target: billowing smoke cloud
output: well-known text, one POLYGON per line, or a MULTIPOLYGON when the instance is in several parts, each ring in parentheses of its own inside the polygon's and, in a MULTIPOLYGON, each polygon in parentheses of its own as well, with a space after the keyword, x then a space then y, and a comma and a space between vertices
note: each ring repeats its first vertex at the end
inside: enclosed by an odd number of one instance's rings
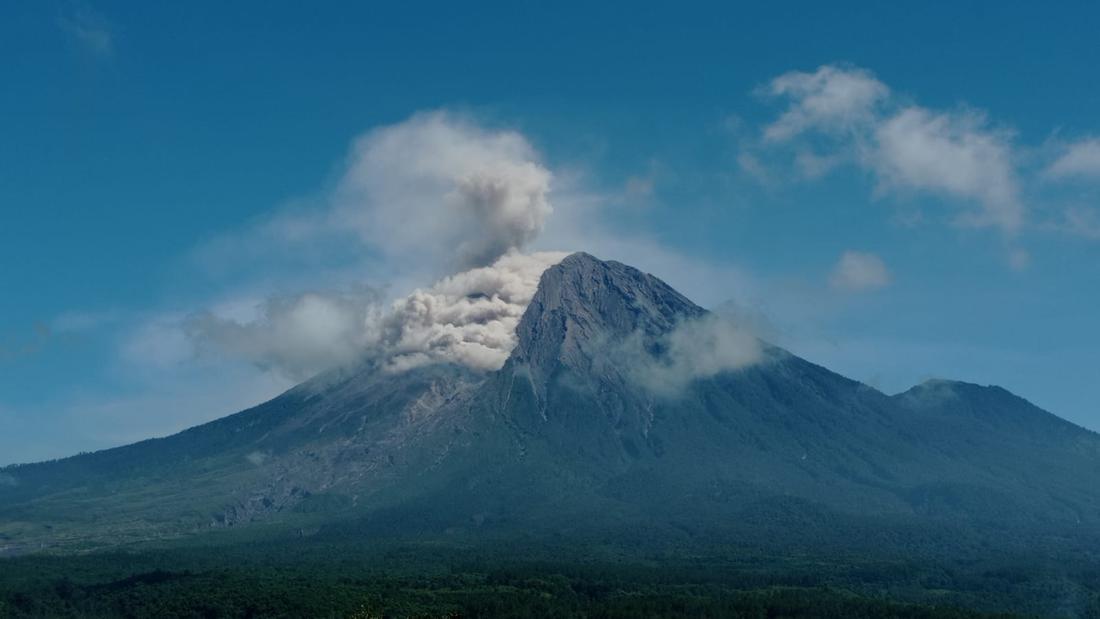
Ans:
MULTIPOLYGON (((185 320, 183 330, 198 352, 234 357, 298 381, 330 368, 363 360, 375 361, 388 371, 398 372, 433 363, 455 363, 477 370, 499 370, 516 345, 515 329, 537 288, 541 274, 567 254, 556 252, 526 254, 522 251, 538 236, 552 210, 549 196, 552 175, 529 142, 517 132, 486 129, 447 113, 419 114, 404 122, 372 131, 356 141, 324 214, 288 219, 267 227, 300 238, 351 231, 361 240, 367 252, 399 265, 412 263, 452 274, 387 305, 375 291, 313 292, 269 299, 244 315, 204 311, 185 320)), ((660 344, 665 353, 638 366, 658 389, 671 390, 688 381, 752 362, 759 351, 755 339, 723 322, 708 320, 684 325, 660 344)))
POLYGON ((696 319, 683 322, 670 332, 650 341, 639 333, 612 352, 613 360, 641 387, 661 396, 675 396, 694 380, 709 378, 724 372, 736 370, 759 363, 764 360, 764 350, 761 342, 753 333, 726 317, 711 313, 696 319))
POLYGON ((519 132, 487 129, 443 111, 416 115, 404 122, 372 131, 356 141, 324 215, 285 218, 266 226, 298 238, 352 231, 364 244, 366 251, 400 267, 456 273, 387 307, 376 293, 317 292, 271 299, 261 304, 255 315, 241 319, 204 312, 187 319, 184 330, 199 350, 240 358, 297 380, 327 369, 367 357, 382 358, 388 370, 399 371, 430 363, 452 362, 478 369, 499 369, 515 346, 515 326, 535 291, 542 272, 565 255, 548 253, 524 255, 520 251, 538 236, 552 210, 549 199, 551 172, 539 162, 538 153, 519 132))
POLYGON ((381 308, 379 295, 371 289, 344 293, 316 292, 268 299, 259 306, 255 316, 247 320, 218 316, 211 312, 203 312, 190 317, 183 324, 184 331, 201 353, 213 353, 246 360, 264 369, 273 370, 293 379, 300 380, 334 366, 355 361, 376 337, 369 327, 378 323, 381 308))
POLYGON ((445 278, 427 290, 418 290, 394 304, 393 311, 384 318, 380 348, 386 351, 388 369, 398 371, 434 362, 451 362, 482 370, 495 370, 502 366, 516 345, 516 326, 535 293, 542 273, 565 257, 565 253, 543 252, 528 255, 510 251, 490 266, 477 268, 445 278))
POLYGON ((527 255, 512 250, 491 264, 446 277, 429 288, 417 290, 387 307, 373 291, 354 293, 312 293, 269 300, 260 305, 257 315, 248 320, 220 317, 208 311, 190 318, 185 325, 187 334, 204 350, 240 358, 300 381, 325 369, 367 358, 380 360, 388 371, 401 371, 432 363, 455 363, 479 370, 500 369, 516 344, 515 328, 536 290, 544 269, 562 260, 564 253, 544 252, 527 255))
POLYGON ((538 235, 552 210, 548 196, 552 176, 528 141, 520 133, 485 129, 446 113, 419 114, 404 122, 372 131, 355 142, 347 170, 337 187, 333 217, 335 225, 356 231, 369 248, 400 260, 413 255, 465 268, 486 266, 510 250, 524 247, 538 235))

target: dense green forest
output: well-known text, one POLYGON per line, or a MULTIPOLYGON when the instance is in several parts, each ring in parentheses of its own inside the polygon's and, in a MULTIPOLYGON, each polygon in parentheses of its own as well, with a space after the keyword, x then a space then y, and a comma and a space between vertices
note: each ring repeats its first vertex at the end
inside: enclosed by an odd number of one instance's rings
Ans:
POLYGON ((129 552, 92 553, 73 556, 31 555, 0 560, 0 617, 126 616, 131 617, 712 617, 910 617, 1051 616, 1100 617, 1100 588, 1084 589, 1079 582, 1100 582, 1100 570, 1094 565, 1061 565, 1057 575, 1044 559, 1004 558, 948 564, 883 557, 855 559, 810 554, 777 556, 732 548, 714 549, 713 554, 668 554, 610 547, 566 547, 528 541, 471 546, 456 541, 365 544, 340 538, 275 542, 259 541, 191 548, 165 546, 129 552))
POLYGON ((903 604, 857 595, 840 588, 773 587, 740 591, 731 583, 680 583, 682 576, 673 570, 658 580, 632 580, 628 569, 621 573, 610 567, 592 579, 536 567, 474 572, 456 571, 430 577, 401 576, 382 573, 344 573, 336 568, 320 574, 291 569, 265 568, 252 570, 226 569, 195 571, 140 571, 124 578, 112 579, 107 575, 115 569, 110 558, 99 558, 103 565, 88 564, 79 576, 67 576, 54 565, 19 563, 23 575, 14 578, 6 569, 0 611, 4 616, 251 617, 463 617, 467 616, 540 617, 895 617, 929 618, 970 617, 982 615, 948 607, 903 604))

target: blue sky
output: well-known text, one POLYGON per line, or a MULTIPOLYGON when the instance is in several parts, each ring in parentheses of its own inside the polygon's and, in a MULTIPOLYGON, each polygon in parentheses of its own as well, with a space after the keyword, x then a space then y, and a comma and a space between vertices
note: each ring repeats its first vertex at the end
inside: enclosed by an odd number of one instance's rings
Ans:
MULTIPOLYGON (((215 316, 217 325, 254 327, 258 310, 311 291, 354 308, 365 299, 395 298, 459 269, 439 247, 456 239, 407 225, 384 229, 372 209, 345 218, 348 187, 377 178, 375 157, 408 155, 378 144, 437 121, 447 139, 471 141, 493 161, 535 163, 523 178, 554 210, 523 243, 526 250, 586 250, 648 269, 707 306, 734 313, 763 334, 805 357, 893 394, 931 376, 999 384, 1085 427, 1100 428, 1100 331, 1095 324, 1100 278, 1100 47, 1092 27, 1100 16, 1095 3, 960 3, 921 5, 791 3, 775 6, 506 3, 474 10, 450 3, 401 8, 348 3, 305 8, 299 3, 202 4, 18 2, 1 9, 0 119, 0 464, 61 456, 164 434, 229 413, 276 394, 319 361, 287 368, 288 351, 256 350, 254 341, 195 341, 194 316, 215 316)), ((421 200, 393 184, 358 188, 372 199, 421 200)), ((446 144, 461 156, 469 144, 446 144)))

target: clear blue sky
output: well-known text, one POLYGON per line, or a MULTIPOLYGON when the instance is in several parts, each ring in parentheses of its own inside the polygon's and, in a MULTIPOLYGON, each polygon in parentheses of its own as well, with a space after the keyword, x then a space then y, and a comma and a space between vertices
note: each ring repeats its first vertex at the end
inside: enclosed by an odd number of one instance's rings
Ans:
POLYGON ((748 8, 722 4, 504 3, 474 7, 456 3, 158 3, 17 1, 0 8, 0 330, 0 464, 60 456, 162 434, 235 411, 291 384, 286 377, 244 361, 189 355, 173 320, 211 307, 230 313, 247 299, 364 284, 401 292, 413 276, 364 248, 240 249, 274 213, 315 208, 341 180, 352 141, 375 128, 400 124, 417 113, 445 110, 479 127, 519 132, 554 176, 555 213, 535 248, 582 250, 638 263, 712 308, 731 301, 770 337, 805 357, 892 393, 932 376, 999 384, 1074 422, 1100 430, 1100 140, 1100 41, 1097 3, 759 3, 748 8), (568 216, 600 227, 588 248, 561 223, 568 216))

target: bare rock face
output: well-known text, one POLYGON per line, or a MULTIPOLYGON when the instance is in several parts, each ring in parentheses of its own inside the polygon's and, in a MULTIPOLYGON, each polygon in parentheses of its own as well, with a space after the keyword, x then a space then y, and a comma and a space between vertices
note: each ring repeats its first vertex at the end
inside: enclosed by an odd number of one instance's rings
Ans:
POLYGON ((590 371, 601 347, 640 332, 653 335, 670 331, 680 322, 703 315, 705 311, 655 277, 617 262, 603 262, 585 253, 575 253, 549 269, 542 276, 538 290, 517 329, 519 345, 512 355, 515 363, 526 364, 537 377, 546 377, 562 366, 578 372, 590 371))
POLYGON ((746 535, 797 535, 808 523, 869 516, 935 525, 946 521, 1003 530, 1100 530, 1100 437, 1051 415, 1001 389, 941 381, 892 397, 766 344, 760 362, 702 373, 670 390, 653 389, 637 366, 662 361, 670 353, 663 337, 708 313, 658 279, 622 264, 577 253, 547 270, 517 329, 517 347, 501 370, 485 373, 439 363, 395 374, 368 362, 317 377, 253 409, 169 437, 73 458, 0 470, 0 536, 1 548, 111 544, 266 521, 295 531, 353 520, 377 532, 471 531, 518 532, 595 530, 702 531, 746 535), (777 518, 796 521, 782 533, 770 528, 777 518))

